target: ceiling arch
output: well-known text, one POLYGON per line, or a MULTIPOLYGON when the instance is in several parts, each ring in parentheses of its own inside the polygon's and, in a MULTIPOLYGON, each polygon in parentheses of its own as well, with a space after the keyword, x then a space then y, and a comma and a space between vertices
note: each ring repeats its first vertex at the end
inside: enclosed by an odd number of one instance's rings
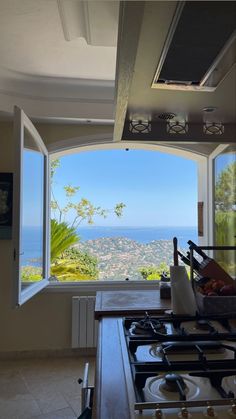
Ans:
POLYGON ((195 150, 190 143, 188 150, 185 144, 182 148, 180 144, 176 145, 165 144, 159 145, 155 143, 135 142, 130 142, 114 143, 113 138, 111 134, 94 134, 94 135, 74 137, 50 143, 48 147, 50 154, 55 157, 59 157, 67 154, 71 154, 85 151, 121 149, 129 148, 131 150, 146 150, 170 154, 196 161, 196 162, 205 161, 207 154, 204 150, 200 150, 199 147, 195 150))

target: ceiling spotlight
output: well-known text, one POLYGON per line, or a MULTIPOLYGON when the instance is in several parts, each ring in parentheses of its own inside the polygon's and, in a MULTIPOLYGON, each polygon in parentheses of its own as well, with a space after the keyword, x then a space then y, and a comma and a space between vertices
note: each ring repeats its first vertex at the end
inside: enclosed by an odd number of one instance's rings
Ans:
POLYGON ((140 134, 141 133, 145 133, 145 134, 150 132, 151 130, 151 125, 149 121, 135 120, 131 120, 129 126, 129 131, 132 133, 136 133, 140 134))
POLYGON ((188 130, 188 124, 184 121, 181 122, 177 121, 171 121, 167 122, 167 133, 170 134, 180 134, 182 135, 187 134, 188 130))
POLYGON ((206 122, 203 126, 203 130, 204 134, 209 135, 222 135, 224 132, 224 125, 222 123, 206 122))

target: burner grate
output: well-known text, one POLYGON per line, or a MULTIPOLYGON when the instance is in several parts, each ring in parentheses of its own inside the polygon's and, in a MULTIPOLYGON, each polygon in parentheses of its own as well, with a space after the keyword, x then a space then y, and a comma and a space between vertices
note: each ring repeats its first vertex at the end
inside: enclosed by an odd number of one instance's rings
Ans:
POLYGON ((134 364, 132 365, 134 380, 136 386, 141 389, 143 388, 148 377, 152 377, 160 375, 161 372, 188 371, 190 375, 195 372, 200 375, 195 376, 205 376, 202 374, 210 374, 216 372, 220 372, 225 373, 225 376, 236 375, 236 366, 234 364, 232 369, 232 360, 208 361, 207 365, 198 361, 193 361, 190 366, 188 363, 179 361, 171 362, 168 360, 157 366, 152 364, 134 364))
POLYGON ((156 318, 152 318, 146 311, 145 316, 145 317, 139 320, 133 321, 130 326, 129 329, 130 333, 136 335, 145 335, 143 336, 150 335, 157 336, 166 334, 166 329, 165 325, 163 321, 156 318))
POLYGON ((185 406, 206 406, 205 394, 213 394, 211 401, 217 406, 233 404, 236 394, 232 385, 232 379, 226 377, 236 377, 236 329, 231 326, 231 319, 235 320, 235 316, 204 316, 171 316, 152 318, 146 313, 145 319, 137 318, 124 318, 123 323, 131 370, 136 398, 135 409, 156 409, 157 403, 160 409, 185 406), (146 333, 135 335, 130 332, 132 323, 139 322, 142 326, 143 322, 149 326, 144 326, 146 333), (208 389, 206 393, 200 391, 200 398, 193 393, 195 388, 201 388, 202 384, 204 389, 208 389), (163 391, 168 393, 169 401, 163 398, 163 391), (157 353, 153 350, 153 344, 157 353), (151 354, 151 349, 155 354, 151 354), (153 395, 157 398, 152 399, 153 395), (174 381, 172 384, 172 376, 174 381))
POLYGON ((211 316, 211 318, 202 316, 173 316, 162 318, 153 318, 146 313, 145 318, 126 318, 124 321, 124 328, 128 342, 129 352, 134 355, 137 350, 138 346, 157 343, 155 342, 169 342, 173 341, 177 342, 202 341, 221 341, 225 340, 236 341, 236 331, 231 329, 229 323, 230 317, 224 318, 219 318, 219 316, 211 316), (196 323, 196 333, 189 331, 187 327, 182 325, 183 323, 188 324, 193 321, 196 323), (210 322, 216 320, 225 330, 225 332, 219 332, 210 322), (167 328, 167 324, 172 325, 172 333, 167 328))
POLYGON ((224 377, 226 377, 231 376, 236 374, 236 370, 232 371, 207 371, 197 372, 193 373, 192 371, 189 375, 195 377, 205 377, 209 379, 211 384, 218 392, 221 396, 223 398, 232 398, 236 397, 236 393, 235 395, 232 391, 227 392, 223 389, 222 385, 222 381, 224 377))

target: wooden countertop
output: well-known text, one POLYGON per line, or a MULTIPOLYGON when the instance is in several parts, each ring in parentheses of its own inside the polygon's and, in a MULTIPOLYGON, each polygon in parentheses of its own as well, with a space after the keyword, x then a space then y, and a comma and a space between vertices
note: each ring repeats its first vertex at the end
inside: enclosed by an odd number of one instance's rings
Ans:
POLYGON ((142 314, 145 310, 155 314, 162 313, 166 310, 171 309, 171 304, 170 300, 160 299, 160 295, 159 290, 142 290, 134 291, 128 290, 130 291, 103 291, 97 292, 96 297, 95 314, 95 318, 98 319, 105 316, 117 316, 133 314, 142 314))
POLYGON ((93 411, 93 419, 134 419, 134 401, 133 388, 130 375, 130 382, 126 383, 126 378, 125 371, 129 371, 130 367, 129 365, 128 356, 124 334, 122 327, 122 320, 118 318, 107 317, 102 319, 99 323, 99 327, 97 353, 96 365, 95 384, 95 393, 93 411), (130 397, 131 393, 133 397, 130 402, 130 397))

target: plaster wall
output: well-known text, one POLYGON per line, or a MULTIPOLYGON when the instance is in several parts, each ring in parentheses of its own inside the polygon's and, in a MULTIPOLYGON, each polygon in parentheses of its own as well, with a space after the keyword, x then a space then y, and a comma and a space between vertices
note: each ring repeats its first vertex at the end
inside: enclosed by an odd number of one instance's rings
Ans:
MULTIPOLYGON (((84 294, 81 292, 42 292, 31 299, 21 307, 16 309, 12 307, 12 268, 13 246, 11 240, 0 240, 0 337, 0 352, 9 353, 17 351, 51 350, 66 349, 70 348, 71 344, 71 306, 72 296, 84 294)), ((94 142, 93 137, 103 138, 103 133, 105 139, 104 143, 109 142, 112 137, 113 126, 90 126, 58 124, 59 125, 45 124, 35 124, 38 130, 48 147, 52 149, 54 143, 59 143, 70 139, 77 138, 76 143, 82 145, 86 138, 91 138, 91 144, 94 142)), ((14 172, 14 153, 13 124, 10 122, 0 122, 0 172, 14 172)), ((86 295, 90 294, 86 291, 86 295)))
MULTIPOLYGON (((73 295, 79 295, 75 292, 71 293, 59 293, 55 292, 51 293, 42 292, 31 299, 21 307, 16 309, 12 307, 12 266, 13 248, 11 240, 0 240, 0 337, 0 352, 63 349, 70 348, 71 344, 71 301, 73 295)), ((60 126, 54 127, 50 125, 37 126, 46 143, 65 139, 69 137, 76 137, 98 133, 112 131, 112 127, 102 127, 60 126)), ((13 125, 9 122, 0 122, 0 172, 13 172, 14 168, 14 156, 13 125)))

